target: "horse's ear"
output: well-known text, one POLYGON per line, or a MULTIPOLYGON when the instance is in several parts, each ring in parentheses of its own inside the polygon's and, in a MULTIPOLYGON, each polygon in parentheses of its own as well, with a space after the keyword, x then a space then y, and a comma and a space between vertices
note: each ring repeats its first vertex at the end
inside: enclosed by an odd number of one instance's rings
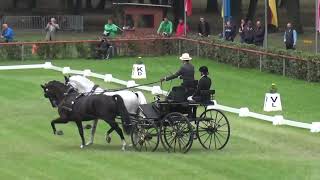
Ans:
POLYGON ((69 79, 70 75, 69 77, 65 76, 64 75, 65 83, 68 83, 69 81, 69 79))
POLYGON ((45 86, 41 84, 41 86, 44 90, 46 87, 45 86))

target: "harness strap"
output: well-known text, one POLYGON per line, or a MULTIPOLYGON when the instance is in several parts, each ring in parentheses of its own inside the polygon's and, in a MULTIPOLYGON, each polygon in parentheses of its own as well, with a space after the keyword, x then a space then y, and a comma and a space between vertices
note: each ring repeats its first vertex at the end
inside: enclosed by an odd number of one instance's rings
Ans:
POLYGON ((100 85, 94 85, 90 92, 89 93, 89 94, 93 94, 99 86, 100 85))

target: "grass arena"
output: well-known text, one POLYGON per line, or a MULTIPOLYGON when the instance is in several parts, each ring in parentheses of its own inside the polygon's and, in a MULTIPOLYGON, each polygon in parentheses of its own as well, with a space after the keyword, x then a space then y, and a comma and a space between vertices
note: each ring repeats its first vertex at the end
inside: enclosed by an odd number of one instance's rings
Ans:
MULTIPOLYGON (((50 121, 57 117, 57 111, 51 107, 50 102, 44 98, 40 84, 53 80, 65 81, 63 75, 58 72, 41 69, 32 70, 12 70, 0 71, 0 101, 2 105, 0 109, 1 116, 0 135, 0 179, 149 179, 291 179, 319 179, 320 155, 319 133, 313 133, 309 130, 286 126, 274 126, 270 123, 250 118, 242 118, 236 114, 225 112, 229 120, 231 128, 231 136, 227 145, 222 151, 212 151, 204 150, 196 139, 191 149, 187 154, 175 153, 169 153, 160 146, 156 152, 137 152, 130 146, 124 153, 121 149, 120 138, 113 132, 111 145, 105 142, 105 132, 109 128, 104 122, 99 122, 94 144, 83 149, 78 148, 80 140, 75 123, 57 125, 57 128, 64 131, 64 136, 53 136, 50 121)), ((210 60, 194 57, 192 61, 196 69, 203 65, 208 66, 216 95, 215 99, 220 104, 238 108, 246 107, 255 112, 268 115, 282 115, 287 118, 306 123, 320 121, 319 101, 319 83, 311 83, 249 69, 240 69, 210 60), (270 86, 273 82, 277 84, 282 100, 283 112, 269 113, 263 112, 263 106, 264 94, 269 91, 270 86)), ((103 74, 111 73, 114 77, 124 80, 130 80, 132 66, 138 59, 134 57, 116 58, 109 61, 75 60, 56 60, 51 63, 60 67, 69 67, 80 70, 87 69, 103 74)), ((135 81, 140 84, 156 81, 171 72, 175 72, 180 63, 177 57, 169 56, 162 57, 142 57, 147 70, 147 79, 135 81)), ((113 83, 107 83, 100 79, 89 78, 102 87, 109 89, 114 89, 124 87, 113 83)), ((0 65, 37 64, 39 61, 10 61, 0 63, 0 65)), ((180 79, 162 84, 161 89, 168 90, 180 83, 180 79)), ((154 95, 145 91, 148 102, 154 101, 154 95)), ((89 130, 85 130, 86 139, 89 137, 89 130)), ((127 141, 130 142, 130 138, 126 136, 127 141)), ((196 73, 197 80, 200 74, 196 73)))

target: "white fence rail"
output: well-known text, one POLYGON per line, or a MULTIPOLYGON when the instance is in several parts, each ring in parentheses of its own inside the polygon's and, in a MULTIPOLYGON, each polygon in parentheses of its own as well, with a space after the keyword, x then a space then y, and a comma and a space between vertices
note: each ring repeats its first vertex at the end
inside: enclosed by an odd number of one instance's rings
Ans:
MULTIPOLYGON (((214 108, 233 113, 237 114, 241 117, 249 117, 270 122, 274 125, 286 125, 294 127, 308 129, 314 133, 320 133, 320 122, 306 123, 290 120, 284 119, 284 117, 279 115, 273 116, 269 116, 253 112, 250 112, 248 108, 241 108, 239 109, 222 105, 215 103, 215 105, 207 108, 214 108)), ((82 71, 78 70, 73 70, 69 67, 63 67, 63 68, 52 65, 51 62, 47 62, 43 64, 25 65, 1 66, 0 65, 0 70, 10 70, 33 69, 49 69, 61 72, 64 74, 76 74, 93 77, 97 78, 102 79, 106 82, 111 82, 129 87, 139 85, 132 81, 124 81, 113 77, 112 74, 106 74, 104 75, 92 72, 87 69, 82 71)), ((168 91, 164 91, 158 86, 148 87, 150 86, 141 86, 136 88, 137 89, 148 91, 154 94, 160 94, 167 95, 168 91)))

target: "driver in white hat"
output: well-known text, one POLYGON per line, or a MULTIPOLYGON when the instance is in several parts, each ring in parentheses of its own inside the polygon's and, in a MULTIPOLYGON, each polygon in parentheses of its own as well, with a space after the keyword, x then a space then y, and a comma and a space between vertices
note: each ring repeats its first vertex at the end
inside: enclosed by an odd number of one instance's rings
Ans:
POLYGON ((170 76, 166 76, 166 77, 161 79, 161 81, 169 81, 178 77, 183 80, 181 87, 185 88, 187 91, 186 95, 190 95, 191 92, 191 94, 194 93, 189 90, 193 88, 197 85, 194 84, 194 73, 195 75, 194 67, 190 62, 192 59, 188 53, 183 53, 181 57, 179 58, 183 64, 177 72, 170 76))

